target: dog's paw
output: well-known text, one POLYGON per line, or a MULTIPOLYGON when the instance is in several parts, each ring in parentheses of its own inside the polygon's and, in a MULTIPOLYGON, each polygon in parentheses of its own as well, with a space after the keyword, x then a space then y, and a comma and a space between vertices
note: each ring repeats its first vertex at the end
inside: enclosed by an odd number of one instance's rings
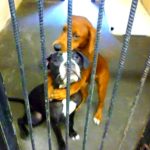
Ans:
POLYGON ((28 132, 24 131, 20 131, 20 135, 21 139, 25 139, 24 140, 28 138, 29 134, 28 132))
POLYGON ((75 140, 79 140, 80 138, 79 134, 77 134, 77 132, 73 130, 73 131, 70 132, 69 135, 71 139, 75 141, 75 140))
POLYGON ((59 139, 58 144, 59 147, 58 150, 66 150, 66 145, 64 140, 63 139, 59 139))
POLYGON ((28 137, 29 133, 29 132, 25 125, 23 124, 22 123, 22 119, 18 119, 18 126, 20 130, 20 136, 22 139, 26 139, 28 137))
POLYGON ((100 125, 100 120, 98 120, 98 119, 94 117, 93 120, 96 125, 100 125))
POLYGON ((96 125, 100 125, 102 118, 102 112, 98 110, 95 114, 93 120, 96 125))
POLYGON ((73 141, 78 140, 80 140, 80 135, 76 134, 78 135, 72 137, 72 139, 73 141))

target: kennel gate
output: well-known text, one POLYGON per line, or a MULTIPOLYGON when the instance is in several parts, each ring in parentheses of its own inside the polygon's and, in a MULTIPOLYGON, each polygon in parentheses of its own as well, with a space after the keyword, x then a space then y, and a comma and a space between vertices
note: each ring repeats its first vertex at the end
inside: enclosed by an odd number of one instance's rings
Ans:
MULTIPOLYGON (((107 134, 110 124, 116 98, 118 90, 120 80, 123 72, 127 54, 128 50, 129 41, 130 41, 132 27, 137 6, 139 0, 132 0, 132 2, 129 17, 125 36, 124 34, 124 39, 122 47, 121 52, 116 78, 112 92, 112 97, 111 97, 107 116, 101 142, 98 150, 103 150, 103 146, 106 139, 107 134)), ((19 150, 19 145, 16 137, 15 130, 13 127, 13 121, 9 109, 9 105, 7 101, 6 91, 5 91, 3 83, 1 77, 0 84, 0 134, 2 138, 0 140, 0 146, 4 146, 4 149, 13 150, 19 150)), ((13 31, 16 47, 18 58, 18 62, 20 71, 23 94, 25 101, 26 111, 27 115, 31 141, 32 149, 35 150, 34 135, 33 137, 32 126, 31 115, 29 107, 27 86, 26 83, 26 79, 23 61, 22 48, 20 39, 19 28, 16 15, 14 0, 8 0, 10 9, 13 31)), ((47 80, 46 57, 45 35, 44 26, 44 20, 43 11, 44 9, 43 0, 37 0, 37 4, 39 16, 40 38, 41 46, 41 53, 43 68, 44 87, 45 95, 45 101, 46 115, 48 135, 48 145, 50 150, 52 149, 51 144, 51 136, 50 119, 50 115, 48 99, 47 88, 47 80)), ((94 88, 94 79, 96 70, 97 58, 98 53, 99 49, 100 33, 102 24, 104 9, 104 4, 105 0, 101 0, 99 3, 99 9, 97 25, 96 41, 94 50, 93 65, 90 83, 89 96, 88 95, 86 118, 84 132, 83 146, 82 149, 85 150, 87 149, 86 145, 88 133, 88 127, 90 116, 90 109, 94 88)), ((67 114, 66 125, 66 141, 67 149, 69 150, 68 138, 69 132, 69 112, 70 86, 70 70, 71 50, 72 28, 72 0, 68 0, 68 17, 67 21, 68 27, 68 38, 67 45, 68 49, 67 72, 67 87, 66 91, 67 95, 67 100, 66 102, 67 106, 66 110, 67 114)), ((136 95, 131 108, 129 117, 120 142, 118 149, 121 150, 122 145, 126 136, 128 130, 134 113, 147 77, 149 71, 150 65, 150 55, 149 55, 145 64, 145 66, 136 95)))

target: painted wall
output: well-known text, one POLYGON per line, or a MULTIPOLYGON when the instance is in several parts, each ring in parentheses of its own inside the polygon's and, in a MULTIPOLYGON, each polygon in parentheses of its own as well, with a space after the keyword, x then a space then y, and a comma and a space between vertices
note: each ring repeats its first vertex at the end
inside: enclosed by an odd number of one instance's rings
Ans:
MULTIPOLYGON (((0 31, 4 28, 6 24, 10 17, 9 9, 8 0, 0 0, 0 31)), ((22 0, 13 0, 15 1, 15 5, 17 9, 20 4, 22 0)))

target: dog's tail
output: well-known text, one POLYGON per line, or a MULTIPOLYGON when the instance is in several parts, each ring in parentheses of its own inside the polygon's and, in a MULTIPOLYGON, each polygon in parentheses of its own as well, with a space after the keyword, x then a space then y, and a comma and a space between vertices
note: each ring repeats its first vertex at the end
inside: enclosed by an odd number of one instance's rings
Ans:
POLYGON ((24 105, 25 105, 25 103, 24 99, 20 98, 12 97, 8 97, 8 101, 13 102, 20 103, 24 105))

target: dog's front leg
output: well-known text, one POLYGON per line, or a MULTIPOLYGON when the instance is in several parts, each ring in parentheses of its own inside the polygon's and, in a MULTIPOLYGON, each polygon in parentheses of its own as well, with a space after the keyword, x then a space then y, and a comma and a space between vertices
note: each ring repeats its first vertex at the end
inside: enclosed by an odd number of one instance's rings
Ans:
MULTIPOLYGON (((61 100, 61 101, 66 98, 66 88, 64 89, 53 89, 52 86, 52 80, 50 74, 48 77, 48 93, 49 99, 52 99, 61 100)), ((87 78, 88 80, 89 74, 90 73, 88 69, 84 69, 82 73, 82 77, 80 81, 77 82, 72 84, 70 87, 70 95, 72 95, 78 92, 81 88, 86 82, 87 78)))
POLYGON ((26 129, 27 121, 27 117, 25 114, 23 117, 18 119, 18 125, 20 130, 20 134, 21 138, 25 139, 29 134, 29 132, 27 128, 26 129))
POLYGON ((104 58, 99 55, 98 57, 98 61, 96 73, 96 81, 98 89, 98 96, 99 100, 97 110, 94 116, 94 120, 95 124, 99 125, 101 123, 102 119, 102 115, 105 99, 108 85, 110 76, 109 71, 108 65, 104 58))
POLYGON ((80 137, 74 129, 73 125, 74 127, 74 119, 75 113, 74 111, 71 115, 70 113, 69 120, 69 135, 72 139, 73 140, 79 140, 80 138, 80 137))
POLYGON ((51 124, 54 132, 57 139, 58 144, 59 148, 58 150, 66 150, 66 145, 64 140, 59 126, 59 123, 56 119, 52 119, 51 117, 51 124))
POLYGON ((48 97, 50 100, 53 99, 53 95, 52 95, 54 90, 53 85, 52 81, 53 83, 52 76, 49 72, 48 77, 48 97))

